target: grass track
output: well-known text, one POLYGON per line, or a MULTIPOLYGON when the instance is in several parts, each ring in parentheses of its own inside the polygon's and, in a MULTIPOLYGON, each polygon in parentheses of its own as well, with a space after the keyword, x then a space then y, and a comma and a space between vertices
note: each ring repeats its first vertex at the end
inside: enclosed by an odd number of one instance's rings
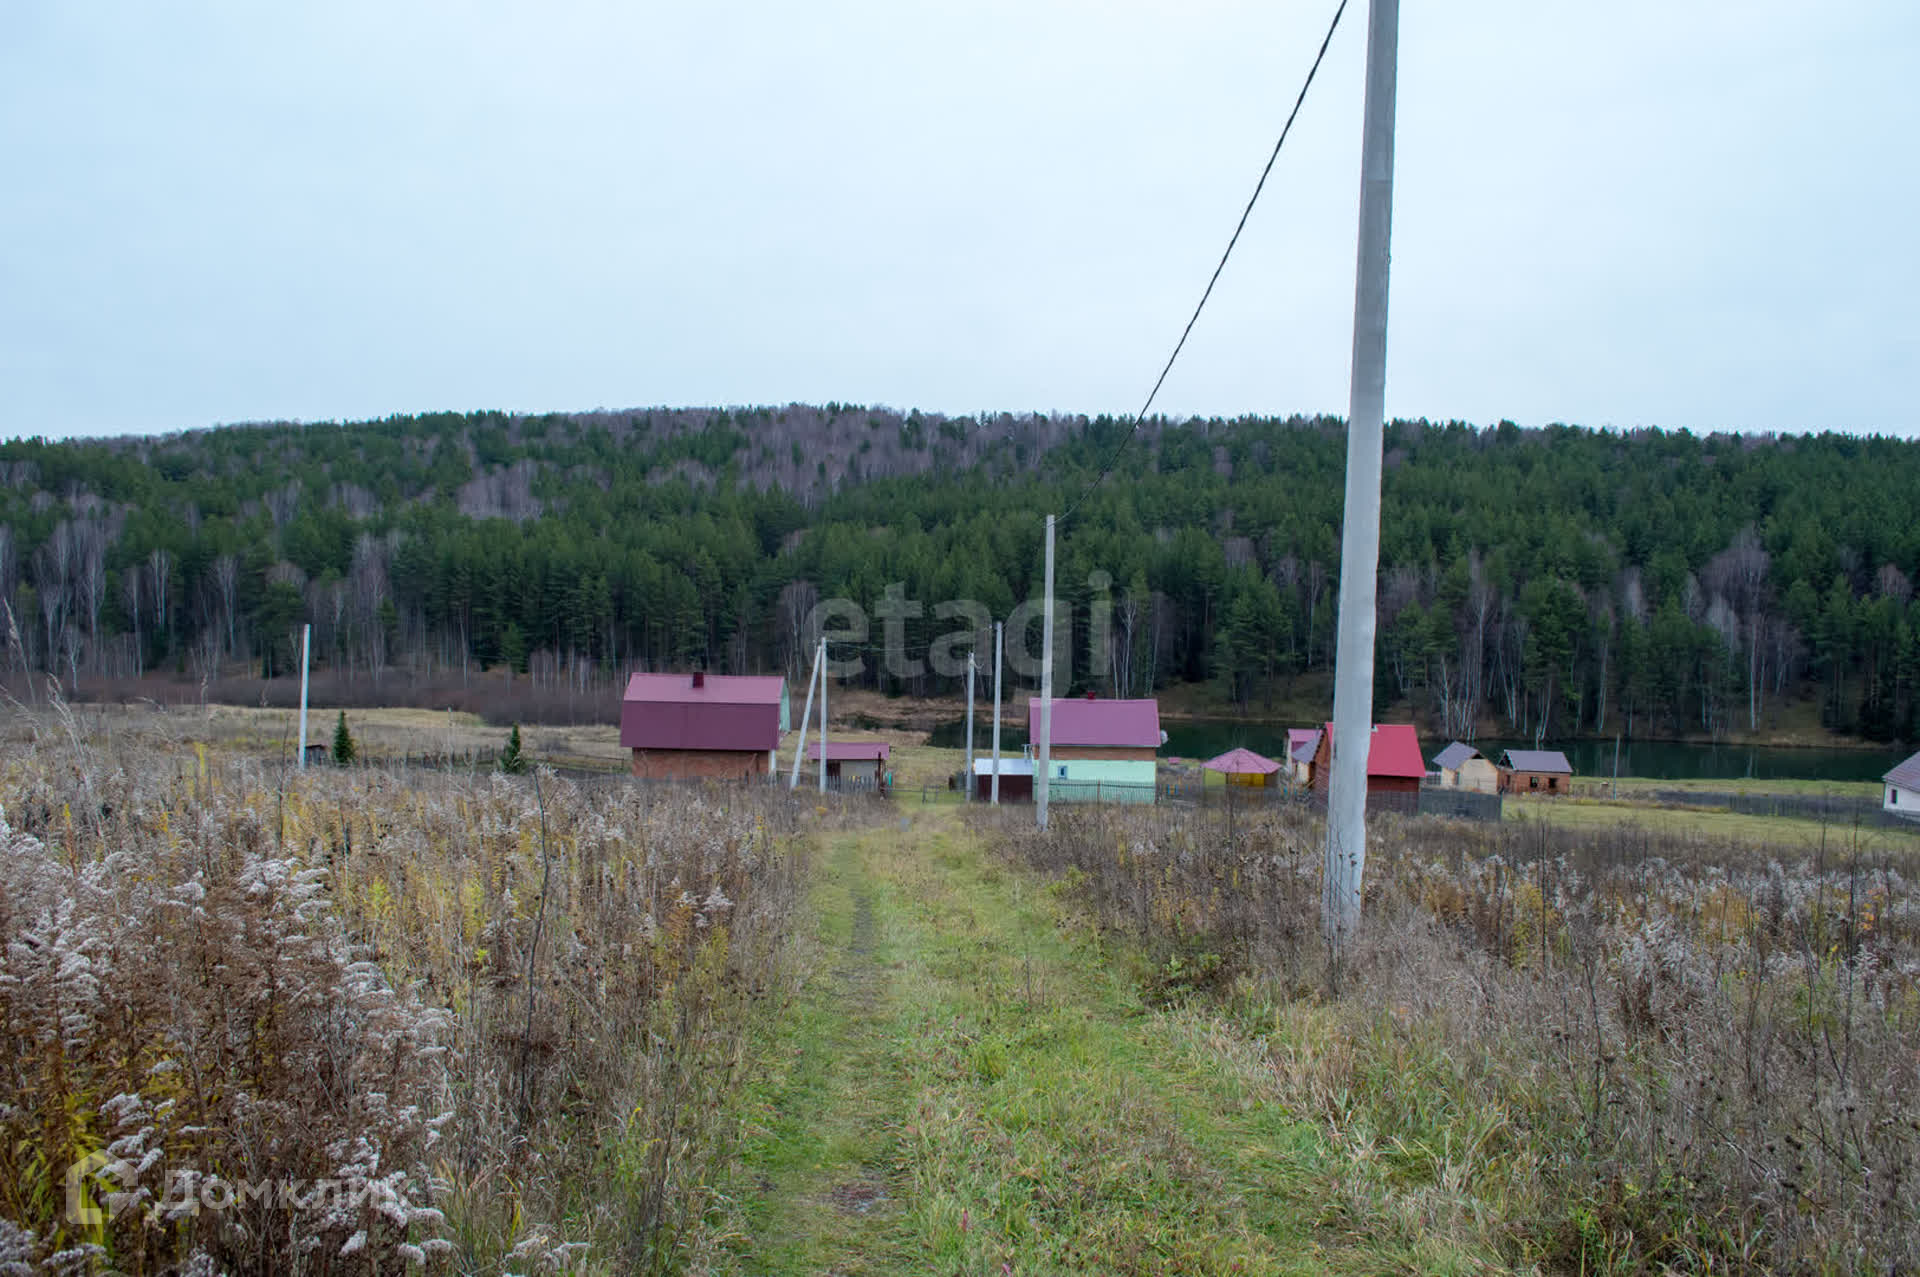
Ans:
POLYGON ((822 858, 811 899, 817 916, 810 975, 774 1037, 761 1046, 764 1079, 748 1097, 749 1123, 711 1271, 723 1273, 948 1274, 1485 1271, 1499 1262, 1412 1229, 1354 1226, 1380 1206, 1356 1203, 1350 1151, 1286 1101, 1263 1046, 1198 1013, 1145 1006, 1135 983, 1082 932, 1061 928, 1052 897, 978 849, 953 808, 906 809, 891 828, 834 836, 822 858))

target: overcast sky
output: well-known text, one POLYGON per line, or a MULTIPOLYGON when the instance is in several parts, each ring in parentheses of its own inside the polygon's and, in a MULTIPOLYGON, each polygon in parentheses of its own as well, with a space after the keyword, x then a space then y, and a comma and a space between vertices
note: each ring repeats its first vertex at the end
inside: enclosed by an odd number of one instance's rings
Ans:
MULTIPOLYGON (((435 409, 547 410, 839 400, 961 413, 997 409, 1131 413, 1145 394, 1219 255, 1332 14, 1333 0, 704 3, 80 3, 0 2, 0 437, 169 431, 244 420, 360 418, 435 409)), ((1675 428, 1919 433, 1920 6, 1909 0, 1621 0, 1607 5, 1461 0, 1404 6, 1387 404, 1394 415, 1675 428)), ((1366 0, 1355 0, 1232 264, 1157 406, 1175 414, 1346 411, 1366 0)))

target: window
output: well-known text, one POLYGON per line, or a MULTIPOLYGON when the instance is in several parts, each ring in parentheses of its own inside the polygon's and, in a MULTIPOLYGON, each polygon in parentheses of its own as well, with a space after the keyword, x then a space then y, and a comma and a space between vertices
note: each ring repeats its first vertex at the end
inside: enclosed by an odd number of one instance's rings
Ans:
POLYGON ((1529 788, 1537 790, 1539 787, 1539 777, 1535 775, 1529 777, 1529 788))

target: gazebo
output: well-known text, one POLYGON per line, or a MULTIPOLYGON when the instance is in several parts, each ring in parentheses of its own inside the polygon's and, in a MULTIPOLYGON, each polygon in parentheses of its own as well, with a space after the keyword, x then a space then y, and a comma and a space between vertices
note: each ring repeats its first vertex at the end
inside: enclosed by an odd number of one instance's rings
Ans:
POLYGON ((1229 786, 1265 788, 1274 784, 1274 778, 1281 770, 1281 764, 1245 748, 1235 748, 1205 762, 1203 769, 1223 774, 1229 786))

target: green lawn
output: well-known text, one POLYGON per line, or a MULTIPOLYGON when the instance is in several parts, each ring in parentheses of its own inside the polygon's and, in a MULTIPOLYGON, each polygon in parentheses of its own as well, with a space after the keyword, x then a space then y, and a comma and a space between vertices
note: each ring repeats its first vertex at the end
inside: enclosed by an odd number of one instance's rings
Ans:
POLYGON ((981 852, 954 809, 907 806, 887 829, 833 836, 814 885, 809 979, 758 1053, 763 1077, 748 1098, 747 1128, 710 1271, 742 1274, 1460 1272, 1502 1267, 1487 1243, 1423 1224, 1433 1195, 1351 1130, 1331 1130, 1283 1086, 1269 1051, 1313 1053, 1319 1036, 1311 1031, 1254 1041, 1200 1011, 1150 1008, 1121 960, 1064 921, 1052 894, 981 852))

